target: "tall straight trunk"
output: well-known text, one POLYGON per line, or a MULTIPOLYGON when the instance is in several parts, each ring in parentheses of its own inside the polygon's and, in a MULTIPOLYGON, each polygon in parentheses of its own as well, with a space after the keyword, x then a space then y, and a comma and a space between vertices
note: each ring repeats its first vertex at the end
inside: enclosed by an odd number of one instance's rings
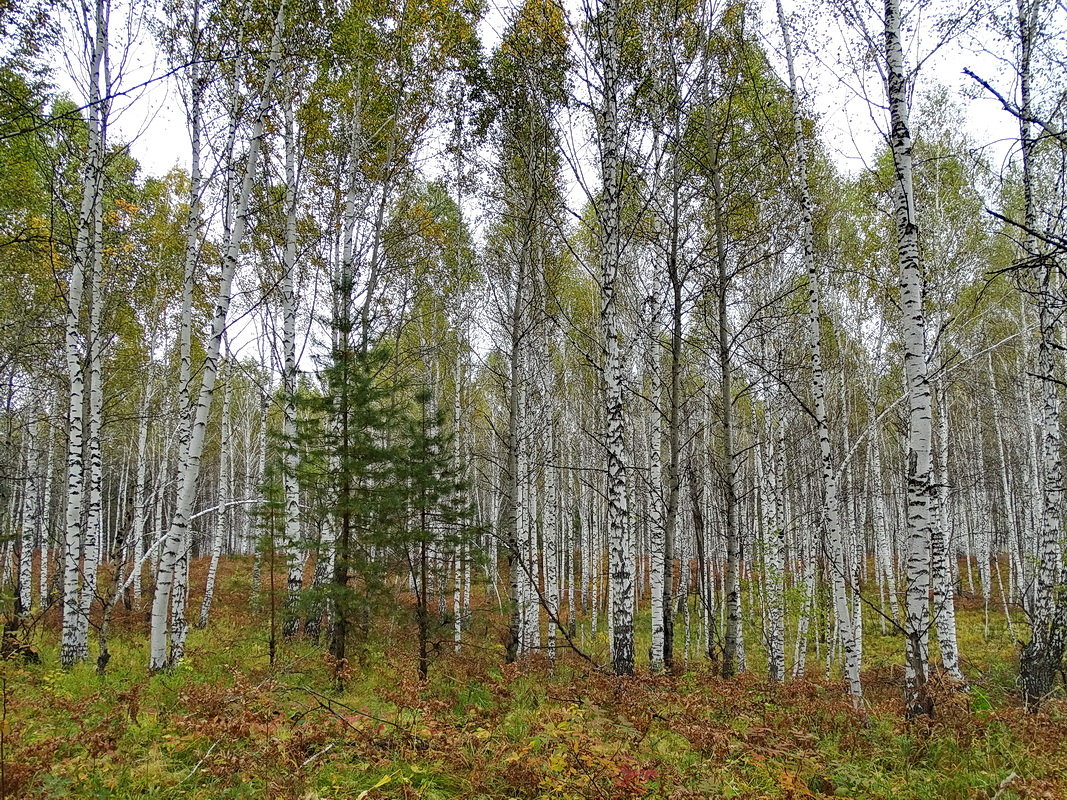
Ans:
POLYGON ((49 569, 51 542, 51 498, 53 455, 53 441, 54 429, 50 418, 46 417, 45 422, 47 432, 43 451, 40 451, 44 463, 38 463, 42 483, 39 528, 40 551, 39 556, 39 575, 38 586, 40 607, 45 607, 50 604, 49 569))
POLYGON ((814 551, 812 525, 802 524, 798 533, 800 538, 799 547, 799 557, 801 565, 801 605, 798 613, 796 638, 794 648, 793 678, 800 678, 805 675, 807 660, 807 652, 813 611, 816 598, 816 576, 818 560, 814 551))
POLYGON ((594 545, 593 532, 592 493, 590 482, 580 475, 581 489, 579 499, 579 519, 581 542, 581 566, 582 576, 581 603, 583 612, 590 614, 593 610, 593 578, 592 574, 594 566, 593 551, 594 545))
POLYGON ((88 655, 87 620, 83 623, 80 579, 85 535, 84 518, 86 511, 84 417, 85 393, 85 366, 80 338, 80 319, 86 278, 90 277, 101 245, 98 224, 102 202, 106 121, 109 102, 102 102, 102 88, 108 44, 108 10, 106 0, 95 0, 91 33, 87 29, 84 34, 93 36, 92 51, 88 72, 88 95, 86 107, 88 117, 86 162, 82 177, 82 194, 77 223, 74 258, 68 283, 65 328, 65 353, 70 384, 67 441, 67 497, 63 571, 63 610, 60 661, 67 668, 88 655))
MULTIPOLYGON (((679 182, 675 181, 672 193, 672 220, 670 250, 668 260, 668 274, 670 283, 671 313, 669 388, 667 419, 667 491, 664 515, 664 551, 665 571, 663 616, 664 640, 663 661, 664 667, 669 670, 673 665, 674 618, 675 610, 673 590, 674 579, 675 545, 679 526, 681 442, 683 311, 682 303, 683 277, 681 273, 679 252, 680 248, 680 194, 679 182)), ((688 562, 683 559, 681 569, 683 576, 688 574, 688 562)))
POLYGON ((81 608, 78 617, 78 623, 83 629, 78 636, 85 646, 78 658, 89 658, 89 613, 96 595, 96 585, 100 562, 100 549, 106 546, 103 524, 103 470, 100 458, 100 432, 103 410, 102 342, 100 332, 100 307, 104 301, 100 285, 102 274, 102 226, 103 208, 97 205, 95 238, 98 245, 93 260, 93 273, 89 320, 89 422, 87 426, 85 448, 89 456, 89 501, 85 509, 85 529, 82 542, 81 608))
POLYGON ((621 134, 619 103, 621 90, 620 59, 619 0, 603 0, 598 6, 599 15, 592 21, 596 30, 595 52, 602 78, 602 104, 599 110, 600 165, 603 184, 598 214, 601 231, 601 326, 605 351, 603 372, 604 382, 605 439, 607 462, 607 528, 611 598, 612 646, 612 669, 618 675, 628 675, 634 672, 634 566, 630 560, 624 406, 623 401, 624 367, 620 343, 620 323, 617 306, 618 283, 623 254, 621 191, 621 134))
POLYGON ((1020 77, 1020 136, 1025 227, 1024 258, 1034 268, 1040 333, 1036 370, 1040 386, 1040 472, 1041 512, 1037 543, 1037 572, 1032 602, 1026 605, 1031 625, 1031 638, 1022 649, 1020 660, 1020 681, 1027 710, 1036 713, 1041 702, 1053 689, 1057 672, 1061 669, 1067 640, 1067 601, 1062 596, 1062 585, 1067 579, 1061 553, 1063 485, 1062 442, 1057 355, 1062 349, 1060 341, 1058 264, 1038 243, 1032 232, 1038 227, 1032 176, 1035 142, 1031 129, 1032 103, 1031 90, 1033 45, 1038 32, 1040 0, 1018 0, 1018 19, 1021 47, 1018 73, 1020 77))
POLYGON ((887 525, 887 514, 882 473, 881 441, 875 409, 876 393, 872 385, 869 401, 869 410, 871 489, 870 493, 877 555, 886 584, 892 618, 896 623, 901 619, 897 578, 897 563, 887 525))
MULTIPOLYGON (((521 559, 523 584, 523 639, 525 652, 538 652, 541 647, 541 558, 542 552, 538 532, 538 522, 541 517, 543 500, 538 490, 537 472, 536 465, 538 461, 537 443, 531 435, 524 439, 522 476, 524 476, 522 486, 526 499, 522 507, 526 511, 522 536, 522 555, 521 559)), ((528 385, 525 420, 538 419, 539 410, 532 397, 532 387, 528 385)))
POLYGON ((38 421, 36 408, 26 415, 24 428, 21 535, 19 553, 17 616, 22 620, 28 617, 32 604, 32 561, 34 545, 37 536, 39 524, 39 516, 38 512, 40 499, 39 484, 40 480, 37 435, 38 421))
MULTIPOLYGON (((1040 537, 1039 507, 1041 503, 1041 457, 1038 430, 1040 426, 1040 421, 1034 407, 1033 381, 1023 381, 1021 385, 1026 449, 1026 463, 1030 467, 1023 470, 1023 494, 1020 539, 1021 562, 1020 566, 1021 586, 1025 587, 1021 598, 1024 608, 1033 603, 1037 585, 1036 575, 1037 543, 1040 537)), ((1031 337, 1023 335, 1014 366, 1017 375, 1025 375, 1029 373, 1034 358, 1031 337)), ((1028 330, 1031 324, 1027 298, 1020 295, 1018 327, 1022 332, 1028 330)))
POLYGON ((294 108, 291 100, 284 110, 285 145, 286 215, 284 264, 280 285, 283 319, 282 354, 283 417, 282 425, 284 512, 284 534, 286 555, 288 562, 287 589, 283 622, 283 637, 290 638, 298 632, 299 618, 296 608, 303 585, 303 565, 305 553, 300 537, 299 489, 297 481, 296 422, 296 302, 294 289, 297 255, 297 224, 298 196, 296 152, 298 146, 294 108))
MULTIPOLYGON (((456 522, 451 532, 457 541, 461 542, 455 553, 453 612, 453 636, 455 652, 459 652, 469 604, 469 578, 470 574, 469 553, 461 523, 456 522)), ((464 431, 461 423, 466 333, 462 311, 462 301, 460 301, 460 312, 457 327, 457 345, 453 372, 454 384, 452 418, 452 428, 454 445, 452 455, 452 465, 456 475, 463 475, 465 450, 464 431)), ((457 203, 462 217, 462 188, 457 203)), ((462 161, 457 166, 457 177, 462 175, 462 161)), ((459 264, 461 255, 457 245, 456 257, 459 264)))
MULTIPOLYGON (((189 121, 191 144, 191 160, 189 194, 189 210, 185 228, 181 319, 179 333, 179 365, 177 407, 179 417, 177 443, 176 480, 180 483, 188 467, 192 425, 192 302, 202 229, 201 110, 203 91, 200 80, 199 45, 201 33, 199 22, 200 0, 194 0, 190 33, 190 49, 193 56, 190 72, 189 121)), ((156 601, 160 596, 160 586, 164 585, 176 598, 158 614, 154 603, 152 618, 152 668, 162 668, 163 664, 155 664, 156 636, 161 631, 171 636, 171 651, 164 654, 167 664, 179 660, 184 649, 186 626, 185 613, 189 551, 189 535, 183 530, 171 548, 173 554, 169 561, 165 554, 157 569, 167 570, 166 578, 159 570, 156 577, 156 601), (177 659, 173 644, 177 639, 177 659)), ((235 124, 231 124, 230 143, 234 138, 235 124)))
MULTIPOLYGON (((704 501, 702 445, 698 436, 693 438, 686 468, 692 525, 692 548, 695 559, 696 579, 695 584, 698 608, 702 617, 709 619, 706 630, 711 631, 710 610, 714 604, 713 589, 710 584, 711 560, 706 534, 704 501)), ((708 658, 714 658, 715 654, 712 649, 712 638, 706 634, 702 639, 704 643, 702 649, 708 658)))
MULTIPOLYGON (((990 352, 987 356, 987 371, 991 396, 996 446, 997 466, 1005 518, 1005 529, 1007 537, 1010 562, 1010 583, 1018 588, 1025 583, 1020 547, 1021 526, 1017 511, 1016 499, 1010 485, 1008 464, 1004 440, 1002 416, 1003 412, 993 369, 992 355, 990 352)), ((1009 596, 1014 597, 1014 591, 1009 596)))
POLYGON ((728 313, 729 278, 726 248, 726 223, 723 205, 723 193, 716 149, 712 171, 712 190, 714 209, 715 254, 718 284, 717 289, 717 352, 720 368, 720 392, 722 407, 722 422, 723 496, 726 550, 725 593, 726 622, 724 636, 722 677, 732 677, 739 669, 742 629, 740 569, 741 551, 738 499, 738 460, 736 452, 731 337, 728 313))
POLYGON ((938 395, 939 405, 937 449, 938 455, 937 492, 935 496, 937 503, 937 519, 932 531, 931 549, 932 555, 933 598, 936 630, 944 669, 956 681, 964 684, 965 680, 959 662, 954 593, 954 571, 955 551, 951 510, 949 506, 948 472, 949 442, 949 402, 946 382, 943 377, 938 395))
POLYGON ((96 205, 94 223, 94 248, 92 266, 88 339, 89 349, 88 372, 88 417, 86 448, 88 455, 88 495, 83 542, 82 584, 78 622, 81 629, 78 636, 82 648, 78 655, 79 659, 88 658, 88 636, 90 608, 95 599, 101 549, 104 543, 101 444, 100 440, 103 408, 102 363, 103 340, 100 328, 103 299, 102 282, 103 273, 102 260, 103 239, 102 234, 103 209, 101 201, 96 205))
POLYGON ((141 564, 148 512, 146 494, 147 466, 147 446, 150 429, 150 406, 154 393, 155 383, 150 375, 143 398, 138 423, 137 458, 133 499, 133 516, 131 527, 134 569, 132 588, 134 598, 139 598, 141 593, 141 564))
POLYGON ((175 570, 187 540, 188 525, 196 495, 207 424, 219 364, 221 347, 231 296, 232 281, 248 221, 251 190, 257 176, 270 91, 281 57, 281 37, 284 24, 284 1, 279 7, 275 23, 269 60, 259 101, 236 209, 234 225, 226 243, 211 332, 207 342, 199 394, 195 409, 189 420, 189 441, 186 462, 180 476, 176 504, 160 561, 152 610, 150 669, 157 670, 171 666, 175 661, 168 649, 167 617, 176 575, 175 570))
POLYGON ((929 595, 931 581, 932 489, 932 413, 927 361, 926 333, 917 212, 913 188, 913 143, 909 125, 908 80, 905 70, 899 0, 885 0, 886 77, 890 117, 889 142, 893 158, 895 178, 895 209, 900 277, 904 362, 908 401, 906 548, 905 571, 907 586, 904 632, 906 637, 905 664, 905 704, 908 715, 930 713, 933 705, 926 690, 928 674, 928 634, 930 618, 929 595))
POLYGON ((199 630, 206 627, 213 601, 219 559, 227 533, 228 507, 231 499, 232 445, 230 411, 232 380, 225 381, 221 414, 221 431, 219 447, 218 505, 212 539, 212 548, 204 595, 201 605, 196 626, 199 630))
POLYGON ((173 449, 164 437, 159 436, 158 448, 161 452, 159 456, 159 468, 156 475, 154 492, 155 498, 153 517, 152 546, 149 553, 152 575, 158 571, 159 553, 159 545, 165 531, 164 520, 169 490, 169 467, 173 449))
POLYGON ((761 442, 756 445, 755 454, 759 457, 765 455, 757 461, 760 498, 762 503, 763 541, 761 550, 764 563, 764 583, 767 655, 769 676, 774 680, 785 680, 785 531, 783 518, 782 485, 780 477, 781 450, 784 444, 784 426, 778 410, 778 397, 770 395, 765 403, 765 414, 760 433, 761 442))
POLYGON ((170 645, 169 660, 172 665, 181 661, 184 657, 184 648, 188 630, 187 609, 189 590, 189 568, 192 555, 192 530, 187 526, 181 538, 174 562, 172 572, 170 615, 170 645))
POLYGON ((548 655, 554 659, 556 653, 557 623, 559 619, 560 601, 559 539, 557 481, 557 457, 551 400, 547 402, 548 410, 545 480, 545 495, 543 520, 544 560, 544 588, 547 614, 549 618, 548 631, 548 655))
POLYGON ((464 547, 462 543, 455 551, 453 556, 453 638, 454 652, 459 652, 462 644, 463 616, 463 580, 465 568, 465 558, 464 547))
POLYGON ((522 446, 523 377, 522 357, 522 324, 520 308, 525 282, 525 259, 520 258, 517 267, 517 280, 514 285, 511 300, 509 327, 510 342, 508 388, 508 418, 505 474, 506 478, 504 536, 507 548, 510 617, 505 659, 510 664, 518 657, 522 643, 522 600, 520 596, 524 569, 520 544, 525 519, 522 469, 524 464, 520 451, 522 446))
POLYGON ((663 502, 662 469, 662 431, 660 353, 660 340, 659 299, 652 296, 649 300, 649 338, 646 348, 646 370, 649 376, 649 474, 648 483, 650 574, 651 623, 652 631, 650 662, 653 671, 664 670, 666 626, 663 619, 670 613, 670 595, 665 585, 667 581, 666 535, 663 502))
POLYGON ((576 633, 578 610, 581 583, 580 570, 581 559, 579 555, 581 532, 577 509, 581 499, 581 494, 575 473, 576 458, 572 456, 568 460, 569 468, 567 473, 566 495, 563 502, 564 516, 562 522, 565 532, 567 587, 567 634, 573 639, 576 633))

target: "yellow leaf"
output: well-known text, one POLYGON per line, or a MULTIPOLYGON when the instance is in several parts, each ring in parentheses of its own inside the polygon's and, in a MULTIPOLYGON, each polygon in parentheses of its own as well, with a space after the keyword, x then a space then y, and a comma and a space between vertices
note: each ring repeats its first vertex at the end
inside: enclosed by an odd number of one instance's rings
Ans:
POLYGON ((365 790, 358 795, 355 800, 363 800, 374 790, 383 786, 392 780, 393 775, 389 774, 383 777, 373 786, 365 790))

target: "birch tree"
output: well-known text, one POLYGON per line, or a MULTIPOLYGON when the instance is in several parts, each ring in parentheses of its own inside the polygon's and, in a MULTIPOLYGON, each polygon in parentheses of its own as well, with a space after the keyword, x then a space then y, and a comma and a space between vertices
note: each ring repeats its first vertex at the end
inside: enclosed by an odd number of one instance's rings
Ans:
POLYGON ((822 500, 821 514, 828 554, 832 597, 838 635, 845 654, 845 675, 853 705, 858 707, 861 701, 860 661, 846 596, 843 537, 838 500, 837 474, 833 462, 826 408, 825 385, 821 340, 821 293, 819 269, 815 258, 812 227, 814 208, 808 173, 808 144, 803 127, 797 83, 791 29, 780 0, 777 1, 777 12, 783 38, 793 119, 797 176, 801 197, 801 246, 804 268, 807 275, 808 315, 808 340, 811 361, 813 406, 818 444, 822 500))
MULTIPOLYGON (((67 496, 63 570, 63 609, 61 663, 68 667, 88 656, 88 620, 85 613, 92 596, 84 588, 90 577, 84 573, 88 554, 84 553, 86 532, 83 521, 91 498, 87 499, 85 483, 86 450, 84 424, 86 354, 82 344, 80 317, 82 313, 86 281, 99 274, 96 265, 101 257, 101 232, 106 131, 109 105, 108 68, 107 64, 109 4, 105 0, 98 0, 92 5, 80 6, 78 23, 87 55, 87 149, 81 180, 81 200, 76 223, 75 245, 66 292, 65 346, 67 373, 70 388, 67 424, 67 496)), ((87 339, 91 342, 99 333, 90 331, 87 339)))
POLYGON ((622 97, 620 5, 616 0, 602 0, 594 6, 586 6, 586 14, 593 31, 592 55, 599 78, 599 96, 595 111, 600 175, 602 184, 597 203, 597 222, 599 226, 601 325, 604 354, 603 365, 605 440, 607 467, 607 520, 612 636, 612 669, 618 675, 628 675, 634 672, 634 567, 627 544, 631 535, 628 509, 623 357, 621 350, 618 294, 623 257, 622 200, 623 131, 620 107, 622 97))
POLYGON ((158 670, 171 666, 181 657, 170 648, 168 623, 177 567, 185 551, 188 525, 195 499, 206 433, 207 419, 213 399, 221 348, 231 296, 231 288, 240 249, 248 223, 250 198, 259 167, 266 111, 271 95, 270 90, 281 60, 281 41, 285 20, 285 6, 283 1, 276 14, 268 60, 265 67, 239 191, 235 204, 234 223, 224 247, 222 268, 205 355, 198 398, 188 418, 188 443, 180 473, 176 504, 160 560, 152 609, 150 669, 158 670))
POLYGON ((929 713, 932 709, 927 691, 928 633, 930 621, 929 592, 931 577, 930 553, 932 530, 932 411, 927 359, 926 318, 923 304, 922 265, 919 247, 919 224, 913 185, 913 142, 909 121, 908 77, 905 65, 899 0, 886 0, 884 36, 887 93, 890 117, 889 143, 894 163, 895 217, 900 278, 904 357, 908 402, 906 537, 904 558, 907 600, 904 619, 906 684, 905 702, 908 715, 929 713))
POLYGON ((564 99, 563 84, 567 64, 565 28, 559 7, 538 0, 532 0, 518 7, 493 61, 498 145, 502 219, 489 251, 499 260, 497 307, 506 340, 506 372, 501 381, 505 396, 504 461, 505 498, 502 538, 508 551, 510 622, 505 658, 510 661, 527 652, 540 630, 540 596, 535 583, 536 527, 534 506, 536 437, 536 406, 535 365, 545 363, 549 267, 558 246, 555 242, 560 200, 559 178, 560 156, 558 135, 553 118, 564 99))

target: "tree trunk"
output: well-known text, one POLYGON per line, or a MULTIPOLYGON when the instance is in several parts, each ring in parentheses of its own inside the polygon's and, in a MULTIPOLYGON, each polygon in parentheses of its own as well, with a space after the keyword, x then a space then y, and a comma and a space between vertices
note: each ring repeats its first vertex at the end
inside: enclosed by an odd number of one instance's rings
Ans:
POLYGON ((634 672, 634 638, 633 618, 634 567, 630 560, 624 406, 623 402, 624 368, 620 344, 620 327, 617 306, 618 279, 623 257, 621 192, 621 131, 619 113, 619 96, 621 92, 619 10, 618 0, 603 0, 597 7, 598 14, 592 21, 596 34, 595 55, 602 78, 602 104, 599 110, 600 165, 603 184, 598 213, 601 232, 601 326, 605 351, 603 374, 604 383, 605 437, 607 464, 607 524, 612 634, 612 670, 619 675, 628 675, 634 672))
POLYGON ((1057 360, 1060 345, 1058 265, 1031 233, 1037 226, 1032 173, 1036 142, 1031 131, 1032 102, 1031 91, 1032 52, 1038 31, 1040 0, 1018 0, 1018 20, 1021 48, 1018 72, 1020 77, 1020 135, 1025 234, 1023 245, 1025 264, 1034 269, 1037 294, 1040 335, 1036 371, 1040 386, 1040 471, 1041 513, 1037 545, 1037 572, 1032 601, 1024 604, 1030 618, 1031 637, 1022 650, 1020 660, 1020 682, 1026 709, 1035 714, 1043 699, 1053 690, 1056 674, 1062 667, 1067 631, 1067 601, 1062 596, 1062 584, 1067 581, 1061 553, 1063 476, 1057 360))
POLYGON ((201 629, 206 628, 213 601, 219 559, 227 533, 228 508, 231 498, 231 459, 232 445, 230 415, 230 408, 232 381, 226 379, 221 410, 221 430, 219 446, 218 506, 212 540, 212 548, 204 595, 198 617, 196 628, 201 629))
POLYGON ((932 702, 926 690, 930 607, 932 510, 932 414, 927 362, 926 327, 923 299, 918 223, 913 187, 912 137, 909 125, 908 86, 901 35, 899 0, 885 0, 886 75, 890 116, 889 142, 894 162, 896 203, 895 212, 899 257, 905 375, 909 402, 905 573, 907 582, 907 600, 904 625, 906 641, 905 664, 905 702, 908 715, 932 713, 932 702))
POLYGON ((74 258, 68 283, 65 326, 65 353, 70 384, 67 439, 67 496, 65 544, 63 566, 63 610, 60 661, 66 668, 85 658, 87 651, 87 625, 81 622, 80 578, 84 534, 83 519, 86 509, 84 478, 85 454, 84 430, 85 380, 82 348, 80 342, 80 318, 86 276, 92 271, 99 245, 96 222, 102 202, 104 139, 108 103, 101 103, 101 87, 108 44, 106 0, 95 0, 92 53, 88 71, 89 94, 86 105, 88 117, 86 162, 82 177, 82 197, 78 216, 74 258))
POLYGON ((236 206, 235 223, 226 244, 214 315, 207 344, 199 394, 194 413, 190 416, 189 442, 186 462, 181 472, 176 505, 160 562, 152 611, 150 668, 156 671, 172 665, 176 662, 168 650, 166 620, 176 576, 176 568, 186 545, 189 519, 195 499, 208 418, 218 371, 221 347, 231 296, 231 286, 248 221, 251 192, 258 170, 267 108, 271 95, 270 91, 281 57, 281 37, 284 24, 284 1, 279 8, 275 23, 269 61, 260 98, 240 192, 236 206))
POLYGON ((282 631, 284 637, 289 638, 298 633, 299 617, 296 607, 303 584, 303 567, 305 552, 301 540, 299 505, 299 489, 297 481, 296 420, 296 303, 294 287, 297 256, 297 227, 298 193, 296 157, 298 143, 293 99, 287 103, 284 114, 285 142, 286 217, 284 263, 280 284, 283 318, 282 353, 283 363, 282 383, 283 398, 282 443, 283 450, 284 529, 285 551, 288 562, 287 587, 282 631))

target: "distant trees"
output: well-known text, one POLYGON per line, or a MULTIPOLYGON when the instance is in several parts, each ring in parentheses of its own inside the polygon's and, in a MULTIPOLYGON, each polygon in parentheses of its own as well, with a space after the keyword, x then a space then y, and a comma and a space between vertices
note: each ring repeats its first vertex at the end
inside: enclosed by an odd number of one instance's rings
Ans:
POLYGON ((98 629, 102 670, 114 608, 150 593, 150 668, 167 669, 184 657, 189 602, 210 630, 233 568, 249 575, 254 598, 281 582, 280 641, 327 636, 337 676, 386 615, 404 615, 423 678, 441 641, 462 650, 472 607, 498 628, 503 661, 570 649, 625 676, 651 667, 679 671, 706 657, 723 676, 764 669, 775 681, 817 673, 838 676, 861 709, 864 647, 874 636, 905 634, 908 713, 926 712, 932 628, 946 675, 967 681, 955 628, 960 594, 981 597, 984 631, 1030 622, 1030 642, 1020 650, 1023 696, 1033 711, 1054 687, 1066 631, 1060 505, 1063 122, 1048 65, 1057 63, 1049 4, 1026 1, 1010 10, 1019 96, 980 75, 977 82, 1018 119, 1019 155, 999 182, 964 137, 946 90, 926 91, 907 62, 908 10, 889 0, 876 20, 839 7, 884 75, 889 127, 867 170, 840 173, 808 115, 800 21, 778 8, 785 61, 763 47, 752 8, 598 0, 572 16, 555 2, 524 0, 508 10, 493 53, 480 53, 477 7, 455 2, 250 6, 172 2, 158 33, 179 85, 192 144, 187 170, 147 179, 113 136, 108 3, 81 8, 86 96, 54 100, 29 48, 0 73, 0 581, 17 601, 18 635, 31 636, 52 596, 62 603, 59 662, 71 667, 89 654, 89 630, 98 629))
POLYGON ((195 501, 208 419, 213 400, 235 271, 249 221, 252 189, 256 182, 272 85, 280 65, 282 37, 285 27, 285 7, 283 2, 275 16, 263 78, 259 91, 242 175, 229 202, 228 214, 232 221, 221 249, 222 263, 210 330, 206 343, 199 391, 195 402, 190 398, 189 410, 183 410, 185 430, 180 437, 177 499, 159 562, 153 604, 150 667, 157 670, 175 664, 183 658, 185 631, 184 607, 189 554, 188 525, 195 501))
POLYGON ((498 154, 493 173, 499 185, 493 196, 499 218, 488 241, 488 274, 499 335, 498 346, 506 362, 498 376, 504 413, 501 447, 502 498, 500 535, 508 560, 510 619, 505 658, 510 661, 541 647, 542 605, 540 586, 537 514, 542 502, 556 502, 540 492, 540 477, 545 471, 543 446, 552 426, 550 400, 538 393, 538 384, 553 368, 551 346, 554 325, 553 280, 560 259, 562 215, 562 154, 556 117, 566 100, 567 34, 561 9, 552 3, 530 0, 518 6, 490 63, 490 94, 485 125, 498 154))

